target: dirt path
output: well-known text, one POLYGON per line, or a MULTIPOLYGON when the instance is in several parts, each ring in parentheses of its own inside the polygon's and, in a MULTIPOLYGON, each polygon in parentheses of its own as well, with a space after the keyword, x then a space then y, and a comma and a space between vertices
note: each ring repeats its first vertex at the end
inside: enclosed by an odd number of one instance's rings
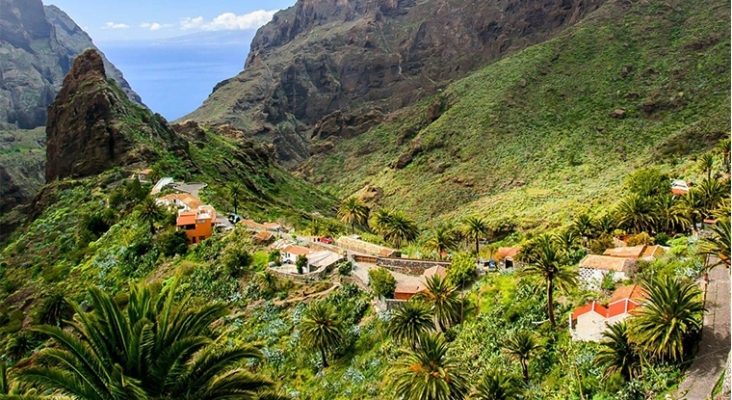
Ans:
POLYGON ((289 299, 279 300, 273 301, 273 304, 278 306, 285 305, 297 302, 301 302, 310 300, 316 298, 321 298, 326 296, 342 285, 338 282, 334 282, 333 286, 326 290, 320 292, 314 293, 299 297, 289 299))
POLYGON ((717 266, 709 274, 709 283, 705 307, 709 312, 705 314, 702 338, 697 355, 687 372, 685 380, 680 384, 677 394, 678 399, 697 400, 705 400, 711 395, 717 381, 726 367, 727 358, 730 352, 730 277, 729 270, 723 266, 717 266))

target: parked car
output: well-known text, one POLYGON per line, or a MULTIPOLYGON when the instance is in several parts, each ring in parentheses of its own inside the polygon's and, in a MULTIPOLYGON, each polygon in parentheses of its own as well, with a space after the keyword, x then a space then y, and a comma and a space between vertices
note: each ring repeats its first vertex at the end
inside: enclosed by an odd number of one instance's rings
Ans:
POLYGON ((327 236, 325 237, 321 237, 320 240, 321 243, 332 244, 334 243, 334 239, 331 237, 327 237, 327 236))
POLYGON ((243 220, 243 217, 240 215, 232 213, 233 214, 229 214, 228 219, 231 223, 235 224, 243 220))

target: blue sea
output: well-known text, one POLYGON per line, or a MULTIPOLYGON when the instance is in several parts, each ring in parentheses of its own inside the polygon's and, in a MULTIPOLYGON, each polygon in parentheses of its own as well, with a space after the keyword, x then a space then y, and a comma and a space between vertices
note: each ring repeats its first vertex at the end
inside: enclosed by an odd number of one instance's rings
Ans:
POLYGON ((217 83, 234 76, 243 70, 243 65, 249 50, 249 42, 221 43, 215 44, 205 41, 201 43, 182 43, 109 42, 97 44, 107 57, 122 73, 131 86, 141 97, 143 102, 153 111, 161 114, 169 121, 179 118, 197 109, 210 94, 217 83))

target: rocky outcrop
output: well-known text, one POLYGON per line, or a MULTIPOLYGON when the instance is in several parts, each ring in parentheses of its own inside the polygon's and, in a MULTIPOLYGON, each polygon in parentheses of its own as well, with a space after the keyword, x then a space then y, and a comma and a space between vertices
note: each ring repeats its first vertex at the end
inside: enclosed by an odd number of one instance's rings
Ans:
POLYGON ((69 177, 83 177, 100 173, 115 166, 125 166, 141 162, 152 163, 164 152, 170 152, 182 159, 187 159, 187 142, 175 133, 161 116, 152 114, 146 109, 132 103, 116 84, 107 78, 102 57, 96 50, 89 49, 77 56, 70 71, 65 78, 61 89, 48 110, 46 160, 46 182, 69 177))
MULTIPOLYGON (((338 119, 353 112, 367 114, 371 110, 387 113, 412 104, 457 79, 504 55, 550 38, 597 8, 604 0, 549 0, 540 2, 523 0, 418 1, 412 0, 299 0, 294 6, 275 14, 272 21, 258 30, 242 73, 217 85, 203 106, 185 118, 220 123, 231 123, 251 136, 275 144, 280 159, 293 166, 309 156, 309 141, 340 134, 351 125, 338 119)), ((431 115, 436 118, 441 110, 435 108, 431 115)), ((349 135, 361 129, 347 130, 349 135)))
MULTIPOLYGON (((62 11, 54 6, 44 7, 41 0, 0 0, 0 82, 0 129, 32 129, 46 124, 46 110, 60 89, 64 77, 69 70, 75 57, 86 48, 96 48, 90 37, 62 11)), ((102 56, 108 77, 114 78, 133 101, 140 103, 141 99, 130 87, 120 72, 102 56)))

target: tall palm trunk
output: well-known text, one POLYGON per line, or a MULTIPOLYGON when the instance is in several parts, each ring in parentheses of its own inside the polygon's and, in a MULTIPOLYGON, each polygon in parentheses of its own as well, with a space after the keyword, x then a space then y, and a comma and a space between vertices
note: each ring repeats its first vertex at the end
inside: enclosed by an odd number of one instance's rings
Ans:
POLYGON ((522 371, 523 380, 526 382, 530 381, 529 380, 528 368, 527 364, 527 360, 523 358, 520 359, 520 360, 522 371))
POLYGON ((155 228, 154 223, 151 219, 150 224, 150 229, 151 235, 154 235, 155 233, 155 228))
POLYGON ((322 348, 320 350, 322 359, 323 367, 325 368, 329 367, 329 365, 327 361, 325 350, 326 349, 322 348))
POLYGON ((238 204, 237 197, 234 197, 234 210, 235 214, 238 214, 238 204))
POLYGON ((479 247, 479 239, 477 235, 476 234, 475 241, 476 257, 477 259, 480 258, 479 247))
POLYGON ((552 327, 556 327, 554 315, 553 302, 553 283, 552 279, 547 279, 547 310, 549 319, 552 327))

